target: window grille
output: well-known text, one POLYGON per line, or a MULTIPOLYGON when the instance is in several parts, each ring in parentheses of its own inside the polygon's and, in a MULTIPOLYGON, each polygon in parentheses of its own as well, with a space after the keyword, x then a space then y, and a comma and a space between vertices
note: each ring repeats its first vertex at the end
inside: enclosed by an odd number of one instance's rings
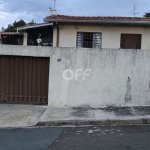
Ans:
POLYGON ((77 35, 77 47, 79 48, 83 47, 88 48, 101 48, 102 42, 102 33, 88 33, 78 32, 77 35))

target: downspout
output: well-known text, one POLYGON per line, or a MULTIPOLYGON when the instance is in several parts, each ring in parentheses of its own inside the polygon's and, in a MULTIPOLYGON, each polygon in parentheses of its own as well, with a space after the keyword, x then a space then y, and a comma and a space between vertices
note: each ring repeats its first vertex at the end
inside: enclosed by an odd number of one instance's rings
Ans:
POLYGON ((56 47, 59 47, 59 27, 58 23, 56 23, 57 25, 57 38, 56 47))

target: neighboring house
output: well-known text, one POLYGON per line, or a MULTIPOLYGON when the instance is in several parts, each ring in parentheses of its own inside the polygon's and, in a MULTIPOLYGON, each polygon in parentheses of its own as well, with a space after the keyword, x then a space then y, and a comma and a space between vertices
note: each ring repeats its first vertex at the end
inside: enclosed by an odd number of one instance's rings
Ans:
POLYGON ((37 46, 37 37, 38 39, 39 35, 42 40, 42 45, 45 46, 52 46, 53 42, 53 24, 51 23, 39 23, 41 24, 24 25, 26 26, 19 27, 17 28, 17 32, 24 33, 24 45, 28 45, 37 46))
POLYGON ((75 47, 96 48, 112 48, 119 49, 117 48, 130 49, 150 49, 150 18, 132 17, 87 17, 73 16, 57 15, 53 15, 45 18, 44 21, 49 23, 53 23, 53 46, 56 47, 75 47))
POLYGON ((13 45, 23 45, 23 34, 22 34, 15 32, 0 32, 0 44, 5 44, 10 45, 8 44, 13 45))

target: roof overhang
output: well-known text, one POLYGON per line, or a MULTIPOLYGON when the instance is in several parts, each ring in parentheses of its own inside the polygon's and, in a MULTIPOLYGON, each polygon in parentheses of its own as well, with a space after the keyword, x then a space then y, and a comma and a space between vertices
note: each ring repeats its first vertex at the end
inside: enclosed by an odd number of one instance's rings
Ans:
POLYGON ((131 26, 129 25, 134 26, 150 26, 150 21, 115 21, 109 20, 111 21, 105 20, 107 21, 103 20, 104 21, 96 20, 66 20, 50 19, 44 18, 44 22, 49 22, 54 23, 58 22, 56 23, 75 23, 90 24, 94 24, 109 25, 124 25, 131 26))
POLYGON ((42 27, 48 26, 52 26, 54 24, 52 23, 45 23, 41 24, 37 24, 29 26, 18 27, 17 29, 18 30, 16 31, 29 29, 42 27))
POLYGON ((0 32, 1 37, 3 35, 22 35, 22 33, 12 32, 0 32))
POLYGON ((0 32, 0 39, 1 41, 3 37, 10 36, 23 36, 23 34, 22 33, 12 32, 0 32))

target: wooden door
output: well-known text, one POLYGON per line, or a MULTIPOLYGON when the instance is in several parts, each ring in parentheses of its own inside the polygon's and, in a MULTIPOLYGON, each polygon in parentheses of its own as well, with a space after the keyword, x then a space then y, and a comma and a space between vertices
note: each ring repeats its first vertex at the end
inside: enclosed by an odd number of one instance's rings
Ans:
POLYGON ((121 34, 121 42, 120 47, 123 49, 141 49, 141 45, 142 35, 140 34, 121 34))

